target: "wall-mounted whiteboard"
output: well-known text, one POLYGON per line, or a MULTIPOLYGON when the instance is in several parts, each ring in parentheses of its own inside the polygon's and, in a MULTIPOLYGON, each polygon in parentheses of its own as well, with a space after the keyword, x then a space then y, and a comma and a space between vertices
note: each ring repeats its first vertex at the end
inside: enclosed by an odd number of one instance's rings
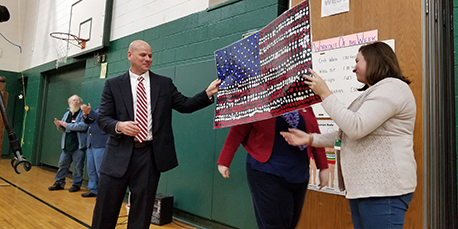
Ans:
MULTIPOLYGON (((356 74, 352 72, 356 64, 355 59, 361 45, 348 47, 321 52, 312 53, 313 67, 314 71, 320 75, 327 84, 330 90, 337 95, 338 99, 348 107, 351 103, 362 92, 356 91, 364 85, 356 80, 356 74)), ((315 114, 317 118, 329 118, 329 115, 325 112, 320 103, 312 105, 315 114)), ((386 43, 395 51, 395 42, 393 38, 392 40, 382 41, 386 43)))

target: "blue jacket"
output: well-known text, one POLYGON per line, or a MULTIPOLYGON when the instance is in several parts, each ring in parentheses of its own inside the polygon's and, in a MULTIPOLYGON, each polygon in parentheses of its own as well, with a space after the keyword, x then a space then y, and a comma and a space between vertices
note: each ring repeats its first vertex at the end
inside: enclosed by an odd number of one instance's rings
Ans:
POLYGON ((106 142, 109 136, 109 135, 100 129, 96 121, 98 117, 98 113, 99 107, 97 107, 93 110, 91 110, 87 117, 83 117, 85 123, 89 125, 88 130, 87 143, 87 147, 90 148, 90 147, 95 148, 105 148, 106 142))
MULTIPOLYGON (((77 132, 77 134, 79 149, 82 150, 86 149, 87 130, 88 126, 88 125, 83 122, 83 112, 80 110, 78 114, 74 123, 67 123, 66 129, 60 126, 56 127, 60 132, 64 132, 62 133, 61 144, 61 149, 64 149, 65 145, 65 141, 66 133, 73 131, 77 132)), ((61 120, 65 122, 67 121, 68 115, 72 112, 68 111, 67 111, 61 120)))

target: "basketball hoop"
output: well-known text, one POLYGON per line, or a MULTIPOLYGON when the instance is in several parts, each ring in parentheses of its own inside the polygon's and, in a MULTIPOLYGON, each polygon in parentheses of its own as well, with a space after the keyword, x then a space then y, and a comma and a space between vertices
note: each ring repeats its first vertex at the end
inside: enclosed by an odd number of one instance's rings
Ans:
POLYGON ((78 37, 78 36, 69 33, 61 32, 54 32, 50 33, 51 38, 55 38, 54 41, 55 47, 57 52, 56 67, 57 70, 59 63, 66 63, 69 49, 71 48, 70 44, 75 46, 81 49, 84 49, 86 44, 86 40, 78 37))

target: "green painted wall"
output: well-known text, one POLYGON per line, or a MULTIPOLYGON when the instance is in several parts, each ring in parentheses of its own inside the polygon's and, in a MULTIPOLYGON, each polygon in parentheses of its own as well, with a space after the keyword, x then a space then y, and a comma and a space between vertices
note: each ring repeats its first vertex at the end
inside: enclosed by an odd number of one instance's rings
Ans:
MULTIPOLYGON (((145 40, 151 45, 153 53, 153 62, 152 71, 172 78, 180 91, 184 94, 190 96, 205 89, 212 80, 217 78, 214 56, 214 51, 240 40, 244 34, 260 29, 269 23, 288 8, 288 0, 233 0, 223 6, 211 8, 185 17, 111 42, 109 47, 97 52, 101 55, 105 55, 108 66, 107 78, 115 77, 127 71, 130 66, 127 56, 128 46, 132 40, 140 39, 145 40)), ((240 147, 231 167, 231 179, 223 179, 217 170, 216 162, 228 132, 228 128, 213 130, 212 125, 214 113, 214 105, 192 114, 173 113, 173 125, 178 156, 180 166, 162 175, 158 192, 174 195, 174 204, 176 208, 207 219, 240 228, 256 228, 256 224, 244 170, 246 151, 240 147)), ((41 117, 42 107, 40 107, 44 90, 44 76, 53 71, 56 63, 50 62, 23 72, 28 77, 27 104, 30 108, 27 114, 23 152, 26 157, 37 163, 39 155, 35 152, 40 143, 38 133, 42 124, 41 117)), ((100 65, 94 62, 93 53, 75 58, 70 58, 63 67, 82 61, 86 61, 85 80, 82 85, 81 96, 85 101, 98 101, 105 80, 100 78, 100 65)), ((90 102, 95 107, 99 102, 90 102)))

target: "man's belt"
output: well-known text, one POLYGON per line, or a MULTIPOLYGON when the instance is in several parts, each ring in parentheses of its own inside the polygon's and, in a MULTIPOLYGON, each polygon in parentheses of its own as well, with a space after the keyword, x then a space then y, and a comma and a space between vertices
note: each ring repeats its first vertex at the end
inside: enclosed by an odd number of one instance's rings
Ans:
POLYGON ((134 142, 134 148, 143 148, 148 147, 152 145, 152 141, 144 141, 140 143, 141 142, 135 141, 134 142))

